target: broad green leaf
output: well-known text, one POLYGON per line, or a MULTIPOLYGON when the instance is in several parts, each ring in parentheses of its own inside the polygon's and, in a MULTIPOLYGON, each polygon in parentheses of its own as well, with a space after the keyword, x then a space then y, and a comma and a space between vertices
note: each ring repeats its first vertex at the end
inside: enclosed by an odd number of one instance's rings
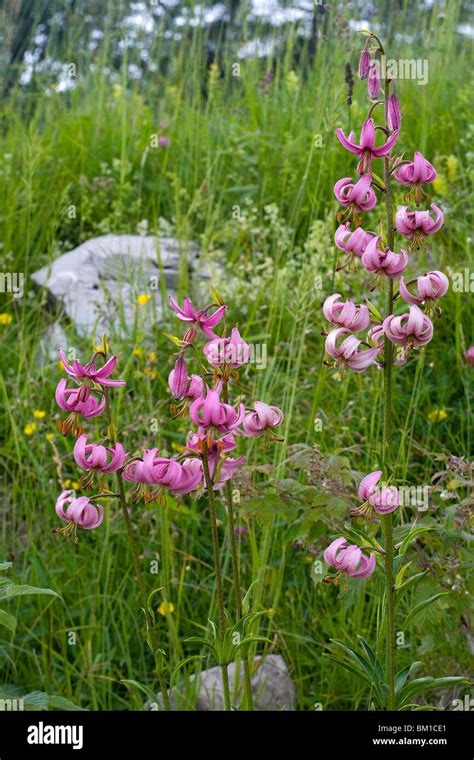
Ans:
POLYGON ((450 593, 449 590, 445 592, 440 592, 422 601, 416 605, 410 611, 405 620, 405 625, 407 626, 425 609, 434 602, 440 598, 450 593))
POLYGON ((400 591, 407 588, 426 575, 427 571, 428 570, 425 570, 412 576, 405 581, 399 586, 397 587, 397 591, 400 591))
POLYGON ((6 599, 24 595, 32 595, 43 594, 52 595, 56 597, 61 598, 59 594, 51 589, 38 588, 30 585, 22 585, 8 584, 8 585, 0 587, 0 599, 6 599))
POLYGON ((400 545, 398 552, 398 557, 402 557, 406 552, 410 544, 413 541, 421 535, 425 533, 433 530, 433 526, 417 527, 415 522, 407 535, 403 540, 400 545))
POLYGON ((0 625, 3 625, 8 628, 11 632, 15 632, 17 621, 16 617, 12 615, 4 610, 0 609, 0 625))
POLYGON ((54 695, 48 695, 48 709, 52 709, 68 711, 88 711, 87 709, 80 706, 65 698, 60 695, 52 694, 54 695))
POLYGON ((395 678, 395 692, 398 694, 404 686, 408 678, 412 673, 415 670, 422 664, 420 661, 415 661, 410 665, 398 672, 395 678))

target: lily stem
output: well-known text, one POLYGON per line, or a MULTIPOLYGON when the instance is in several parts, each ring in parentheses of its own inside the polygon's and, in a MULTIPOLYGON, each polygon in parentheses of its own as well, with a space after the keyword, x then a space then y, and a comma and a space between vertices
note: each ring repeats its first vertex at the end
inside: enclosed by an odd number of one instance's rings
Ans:
MULTIPOLYGON (((227 504, 228 521, 232 559, 233 577, 233 581, 236 604, 236 613, 237 621, 241 620, 243 613, 238 551, 237 541, 235 533, 234 508, 231 483, 228 480, 225 485, 225 493, 227 504)), ((243 657, 245 700, 247 710, 253 711, 254 709, 251 680, 251 668, 248 654, 246 652, 243 657)), ((227 381, 223 381, 223 403, 229 404, 229 399, 227 381)))
MULTIPOLYGON (((215 572, 217 605, 218 608, 219 636, 221 644, 224 642, 226 625, 225 618, 222 577, 220 561, 220 554, 218 537, 217 518, 213 486, 209 468, 208 449, 207 437, 205 437, 203 442, 202 463, 207 493, 211 522, 211 529, 215 572)), ((227 664, 220 664, 221 668, 225 710, 230 712, 231 708, 229 682, 227 664)))
MULTIPOLYGON (((136 581, 138 585, 140 600, 145 615, 149 639, 149 645, 152 650, 155 661, 155 667, 157 673, 165 711, 171 711, 169 696, 162 670, 157 664, 158 642, 157 634, 154 621, 148 608, 148 600, 145 582, 140 562, 138 545, 133 531, 133 527, 130 516, 128 511, 127 502, 121 469, 116 472, 117 478, 120 504, 127 532, 128 540, 134 567, 136 581)), ((108 435, 113 447, 116 443, 116 433, 112 418, 108 395, 108 389, 106 389, 106 404, 108 423, 108 435)))
MULTIPOLYGON (((387 705, 388 710, 396 710, 395 684, 395 589, 393 568, 394 554, 393 523, 393 514, 383 515, 382 522, 385 540, 386 601, 386 661, 388 692, 387 705)), ((386 472, 390 462, 390 451, 392 443, 392 405, 393 371, 393 345, 385 335, 384 348, 383 393, 383 419, 382 460, 386 472)), ((393 207, 393 202, 390 185, 390 163, 389 158, 385 156, 384 165, 384 179, 386 191, 387 234, 387 243, 390 250, 394 247, 393 207)), ((392 314, 394 297, 393 292, 393 280, 388 277, 388 287, 385 316, 392 314)), ((385 82, 384 101, 385 121, 388 128, 388 102, 390 82, 386 77, 385 82)))

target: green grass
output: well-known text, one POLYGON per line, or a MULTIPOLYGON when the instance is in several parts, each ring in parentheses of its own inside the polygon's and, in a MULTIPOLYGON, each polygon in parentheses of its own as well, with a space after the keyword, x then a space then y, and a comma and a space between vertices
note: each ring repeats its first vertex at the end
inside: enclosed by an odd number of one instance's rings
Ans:
MULTIPOLYGON (((214 278, 246 340, 267 344, 268 366, 264 372, 251 367, 241 375, 239 390, 243 396, 277 404, 285 411, 284 444, 250 444, 246 453, 262 508, 256 509, 241 483, 241 520, 250 528, 240 547, 244 588, 254 580, 253 607, 267 611, 260 630, 274 642, 270 649, 285 655, 298 691, 298 709, 367 709, 367 693, 357 680, 321 657, 333 637, 353 644, 357 632, 380 650, 382 578, 338 588, 312 582, 310 564, 347 524, 347 499, 356 492, 359 475, 375 468, 381 434, 381 379, 376 370, 336 377, 322 365, 322 300, 333 291, 362 298, 368 285, 361 274, 333 273, 336 205, 331 187, 353 164, 334 136, 335 126, 349 127, 345 101, 344 62, 356 69, 360 39, 331 25, 312 65, 305 49, 298 65, 291 60, 294 33, 288 32, 286 50, 266 95, 257 87, 272 61, 241 61, 241 77, 232 76, 233 55, 223 50, 219 70, 206 71, 200 30, 172 48, 166 73, 149 74, 139 83, 128 80, 125 64, 115 87, 103 71, 109 53, 106 39, 96 71, 87 73, 85 59, 74 91, 44 95, 46 74, 26 93, 15 88, 3 102, 0 141, 2 271, 32 272, 87 238, 108 232, 135 232, 137 224, 146 218, 150 232, 168 230, 179 239, 197 241, 209 263, 221 262, 225 271, 214 278), (273 497, 283 478, 316 486, 325 505, 311 535, 295 526, 286 499, 273 497), (162 119, 172 143, 168 150, 150 148, 150 136, 159 132, 162 119), (296 445, 305 446, 306 461, 295 457, 296 445), (265 462, 273 467, 267 474, 254 470, 265 462), (315 415, 322 417, 322 431, 314 431, 315 415), (315 147, 316 134, 321 134, 324 148, 315 147), (66 214, 75 205, 76 219, 66 214)), ((45 328, 57 318, 29 279, 23 300, 1 293, 1 312, 12 314, 12 324, 1 326, 1 485, 0 556, 13 561, 16 580, 55 589, 63 598, 22 597, 17 635, 1 633, 15 666, 4 664, 2 682, 22 693, 39 689, 64 696, 89 710, 141 708, 141 695, 120 683, 128 677, 151 685, 151 661, 142 642, 143 624, 123 522, 118 506, 108 506, 104 527, 90 535, 83 533, 76 548, 51 533, 57 522, 54 505, 63 481, 78 479, 70 441, 58 435, 54 388, 61 375, 56 361, 39 366, 36 352, 45 328), (23 433, 35 410, 47 411, 32 437, 23 433), (77 645, 68 644, 69 632, 77 632, 77 645)), ((432 199, 446 209, 446 223, 427 254, 414 254, 410 264, 416 273, 434 269, 460 271, 468 265, 472 173, 471 59, 455 31, 459 4, 450 1, 442 24, 433 13, 423 30, 423 46, 388 47, 392 56, 429 59, 429 85, 401 82, 398 89, 404 115, 400 143, 407 155, 419 148, 438 168, 446 183, 432 199)), ((472 448, 469 375, 462 353, 473 342, 471 294, 450 292, 442 302, 443 318, 436 321, 433 343, 395 373, 395 448, 399 483, 429 485, 434 474, 446 470, 451 456, 468 458, 472 448), (445 421, 431 422, 428 415, 437 408, 448 412, 445 421)), ((400 668, 415 659, 423 660, 423 674, 456 675, 467 673, 470 655, 462 618, 468 615, 468 488, 458 472, 434 489, 431 509, 420 518, 435 529, 411 550, 412 565, 428 569, 424 581, 401 598, 396 626, 406 637, 397 655, 400 668), (450 592, 405 630, 402 625, 409 607, 440 589, 450 592), (441 488, 456 495, 443 500, 441 488)), ((159 617, 159 634, 172 670, 181 658, 199 652, 185 638, 202 634, 215 611, 210 529, 205 503, 186 499, 161 506, 133 507, 133 518, 143 550, 143 569, 158 559, 158 575, 146 574, 150 588, 163 586, 162 598, 174 604, 174 613, 159 617)), ((122 440, 131 450, 158 445, 168 451, 182 442, 188 425, 170 420, 166 379, 172 364, 172 347, 163 334, 178 329, 170 314, 163 322, 150 317, 147 332, 112 344, 128 386, 115 410, 122 440), (157 354, 155 379, 143 373, 144 360, 132 355, 135 345, 157 354), (152 418, 159 419, 159 436, 149 431, 152 418)), ((366 112, 365 85, 357 81, 349 120, 357 130, 366 112)), ((65 322, 69 343, 85 358, 90 348, 65 322)), ((223 541, 226 580, 231 575, 230 547, 223 541)), ((400 526, 414 520, 409 507, 398 516, 400 526)), ((449 709, 454 694, 447 692, 436 698, 449 709)), ((100 424, 92 422, 86 430, 99 435, 100 424)), ((372 212, 369 225, 374 230, 379 217, 372 212)), ((189 292, 184 274, 180 295, 189 292)))

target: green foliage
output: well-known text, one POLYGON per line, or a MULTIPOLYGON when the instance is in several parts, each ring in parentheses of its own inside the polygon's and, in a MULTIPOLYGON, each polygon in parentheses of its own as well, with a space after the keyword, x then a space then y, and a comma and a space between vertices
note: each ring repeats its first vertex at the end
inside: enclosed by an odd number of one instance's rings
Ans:
MULTIPOLYGON (((249 530, 239 538, 243 588, 258 580, 252 591, 252 610, 268 610, 252 623, 253 652, 278 651, 285 656, 298 689, 298 708, 345 709, 383 702, 385 691, 375 657, 382 651, 382 585, 377 572, 369 582, 329 586, 312 569, 331 538, 344 534, 378 549, 371 524, 359 531, 347 517, 359 481, 377 462, 381 422, 381 387, 379 373, 336 375, 322 366, 322 299, 331 292, 346 292, 357 301, 368 291, 360 273, 336 271, 333 186, 349 165, 333 133, 337 126, 357 129, 366 113, 365 85, 357 82, 350 112, 345 105, 344 62, 356 68, 360 40, 329 16, 313 62, 304 46, 298 59, 241 60, 241 77, 232 77, 233 58, 218 49, 219 72, 209 73, 201 53, 209 37, 198 29, 181 41, 157 39, 154 51, 158 69, 133 82, 124 63, 117 78, 107 76, 108 37, 99 57, 83 48, 76 89, 58 93, 55 76, 38 70, 30 87, 13 87, 3 98, 0 143, 0 180, 3 192, 0 216, 1 270, 23 272, 28 282, 23 300, 2 292, 0 312, 12 318, 0 324, 0 447, 5 472, 0 483, 0 550, 15 561, 17 581, 1 580, 0 644, 2 680, 25 693, 32 690, 56 695, 89 709, 141 709, 144 690, 155 693, 153 653, 143 646, 145 623, 137 598, 122 516, 109 502, 101 531, 82 533, 75 547, 50 532, 58 523, 53 507, 63 483, 77 479, 71 442, 58 436, 54 390, 61 374, 54 359, 39 365, 38 351, 45 330, 54 320, 43 293, 35 291, 28 275, 87 238, 107 232, 156 233, 198 242, 218 291, 228 301, 246 340, 267 345, 266 370, 240 373, 244 396, 277 404, 284 410, 283 444, 249 443, 247 474, 237 483, 240 525, 249 530), (345 655, 343 668, 321 655, 329 640, 352 641, 356 630, 373 649, 345 655), (150 147, 164 120, 170 148, 150 147), (260 83, 270 67, 275 75, 265 90, 260 83), (50 587, 59 590, 64 604, 47 595, 50 587), (37 428, 28 436, 24 427, 33 421, 37 428), (67 643, 70 631, 77 635, 77 645, 67 643)), ((411 685, 413 656, 423 657, 422 679, 453 672, 459 678, 470 669, 469 583, 474 560, 470 524, 472 425, 469 371, 462 354, 472 342, 471 294, 451 290, 442 301, 443 319, 435 319, 435 340, 396 373, 394 453, 397 482, 430 486, 429 509, 421 515, 409 505, 396 515, 397 627, 407 640, 397 651, 400 682, 411 685), (436 409, 447 412, 444 421, 431 416, 436 409)), ((456 31, 461 4, 448 3, 441 24, 436 5, 420 29, 397 11, 396 28, 417 31, 416 43, 397 43, 396 57, 429 59, 429 85, 404 80, 397 89, 404 115, 400 143, 407 156, 419 148, 437 168, 440 179, 430 197, 449 213, 431 251, 410 257, 410 275, 437 268, 456 273, 469 266, 474 167, 470 51, 456 31)), ((210 665, 208 619, 216 619, 210 533, 204 504, 186 498, 132 509, 145 572, 155 560, 159 573, 147 575, 149 589, 159 587, 175 611, 161 614, 154 598, 150 600, 169 675, 210 665)), ((116 338, 113 345, 128 384, 116 414, 125 447, 159 447, 170 454, 187 431, 186 421, 169 422, 167 382, 172 347, 164 334, 177 332, 167 312, 158 324, 150 313, 145 334, 135 331, 132 342, 116 338), (149 432, 151 419, 158 420, 159 435, 149 432)), ((447 707, 463 681, 449 681, 434 692, 438 706, 447 707)), ((64 323, 69 345, 86 354, 91 346, 64 323)), ((76 60, 77 39, 66 34, 61 60, 76 60)), ((401 697, 427 706, 429 679, 425 689, 401 697)), ((223 564, 230 575, 230 546, 223 540, 223 564)), ((98 440, 105 430, 91 420, 90 436, 98 440)), ((188 282, 184 270, 178 290, 187 294, 188 282)), ((221 539, 227 518, 220 504, 221 539)), ((374 295, 370 307, 374 314, 382 307, 374 295)))

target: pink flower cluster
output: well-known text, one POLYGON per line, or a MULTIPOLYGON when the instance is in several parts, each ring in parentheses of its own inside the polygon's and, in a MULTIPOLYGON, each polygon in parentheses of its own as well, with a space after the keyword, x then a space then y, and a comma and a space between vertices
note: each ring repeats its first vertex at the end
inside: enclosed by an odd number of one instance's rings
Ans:
MULTIPOLYGON (((345 210, 338 214, 339 226, 335 234, 335 245, 346 254, 345 261, 338 263, 338 270, 356 267, 358 260, 371 276, 371 291, 386 278, 399 281, 398 295, 410 306, 409 310, 399 316, 392 314, 383 319, 376 319, 377 311, 349 300, 344 301, 339 293, 331 295, 323 303, 323 315, 335 328, 326 336, 325 349, 331 359, 330 366, 346 367, 360 373, 374 363, 379 366, 385 361, 382 354, 386 338, 400 348, 394 363, 405 364, 410 349, 425 346, 433 337, 433 326, 429 313, 434 310, 433 303, 447 292, 449 285, 448 278, 441 272, 435 270, 409 280, 406 276, 410 249, 421 246, 424 239, 439 230, 443 223, 443 212, 432 203, 433 217, 428 210, 412 210, 407 206, 400 206, 395 215, 395 228, 409 241, 408 250, 402 247, 397 251, 391 251, 382 235, 362 229, 360 215, 374 208, 377 202, 376 189, 384 191, 384 187, 373 173, 373 160, 388 158, 393 166, 392 174, 402 185, 414 188, 417 205, 422 195, 421 186, 434 180, 436 176, 435 168, 417 151, 412 162, 393 158, 392 152, 398 139, 401 118, 399 102, 394 90, 388 100, 387 124, 379 129, 386 134, 386 141, 376 147, 377 128, 371 114, 378 104, 373 104, 363 124, 358 144, 353 131, 347 138, 341 128, 335 132, 344 148, 358 157, 358 180, 347 177, 338 180, 334 187, 335 196, 345 210), (422 305, 426 307, 427 314, 421 310, 422 305), (367 330, 366 335, 354 335, 367 330), (351 230, 351 218, 355 224, 351 230)), ((378 42, 370 35, 360 57, 359 76, 369 80, 369 95, 377 98, 380 87, 371 75, 372 68, 377 70, 378 42)))
MULTIPOLYGON (((341 537, 334 540, 325 551, 323 556, 326 563, 339 571, 357 579, 365 579, 371 576, 376 568, 376 561, 375 556, 371 551, 367 557, 359 546, 353 545, 347 545, 347 538, 341 537)), ((400 495, 397 487, 384 484, 378 485, 382 475, 381 469, 370 473, 362 479, 359 486, 358 495, 363 504, 352 516, 358 516, 362 515, 369 517, 372 511, 382 515, 388 514, 396 510, 400 503, 400 495)))
MULTIPOLYGON (((189 494, 203 487, 205 478, 204 459, 208 464, 213 489, 219 491, 245 461, 245 456, 232 457, 228 455, 237 448, 237 437, 254 437, 270 433, 283 422, 283 415, 279 408, 257 401, 250 410, 242 403, 233 406, 222 398, 231 374, 250 360, 250 347, 242 338, 237 327, 232 328, 230 338, 218 336, 214 331, 225 315, 226 306, 222 305, 211 312, 212 306, 197 311, 188 298, 181 307, 172 297, 169 302, 179 318, 189 325, 183 340, 178 342, 182 347, 169 377, 169 386, 174 399, 179 403, 178 414, 188 413, 190 420, 198 429, 189 436, 181 455, 173 458, 160 456, 158 448, 146 449, 141 456, 130 457, 120 442, 88 443, 87 435, 82 434, 81 420, 100 415, 108 403, 107 388, 125 386, 125 381, 110 379, 118 361, 114 355, 107 360, 103 351, 97 351, 85 366, 75 359, 70 364, 63 351, 59 351, 62 365, 76 385, 68 389, 65 377, 59 381, 55 395, 58 406, 70 415, 58 425, 65 435, 70 429, 77 438, 73 453, 76 464, 88 474, 81 479, 81 486, 88 488, 96 473, 100 476, 116 473, 126 481, 137 484, 133 497, 157 498, 164 489, 173 494, 189 494), (184 355, 194 342, 200 331, 211 340, 203 347, 203 354, 211 368, 205 377, 195 374, 189 375, 184 355), (96 365, 100 355, 105 360, 101 367, 96 365)), ((58 531, 68 535, 79 527, 93 530, 103 522, 104 508, 86 496, 76 498, 72 491, 64 491, 57 500, 56 513, 68 525, 58 531)))

